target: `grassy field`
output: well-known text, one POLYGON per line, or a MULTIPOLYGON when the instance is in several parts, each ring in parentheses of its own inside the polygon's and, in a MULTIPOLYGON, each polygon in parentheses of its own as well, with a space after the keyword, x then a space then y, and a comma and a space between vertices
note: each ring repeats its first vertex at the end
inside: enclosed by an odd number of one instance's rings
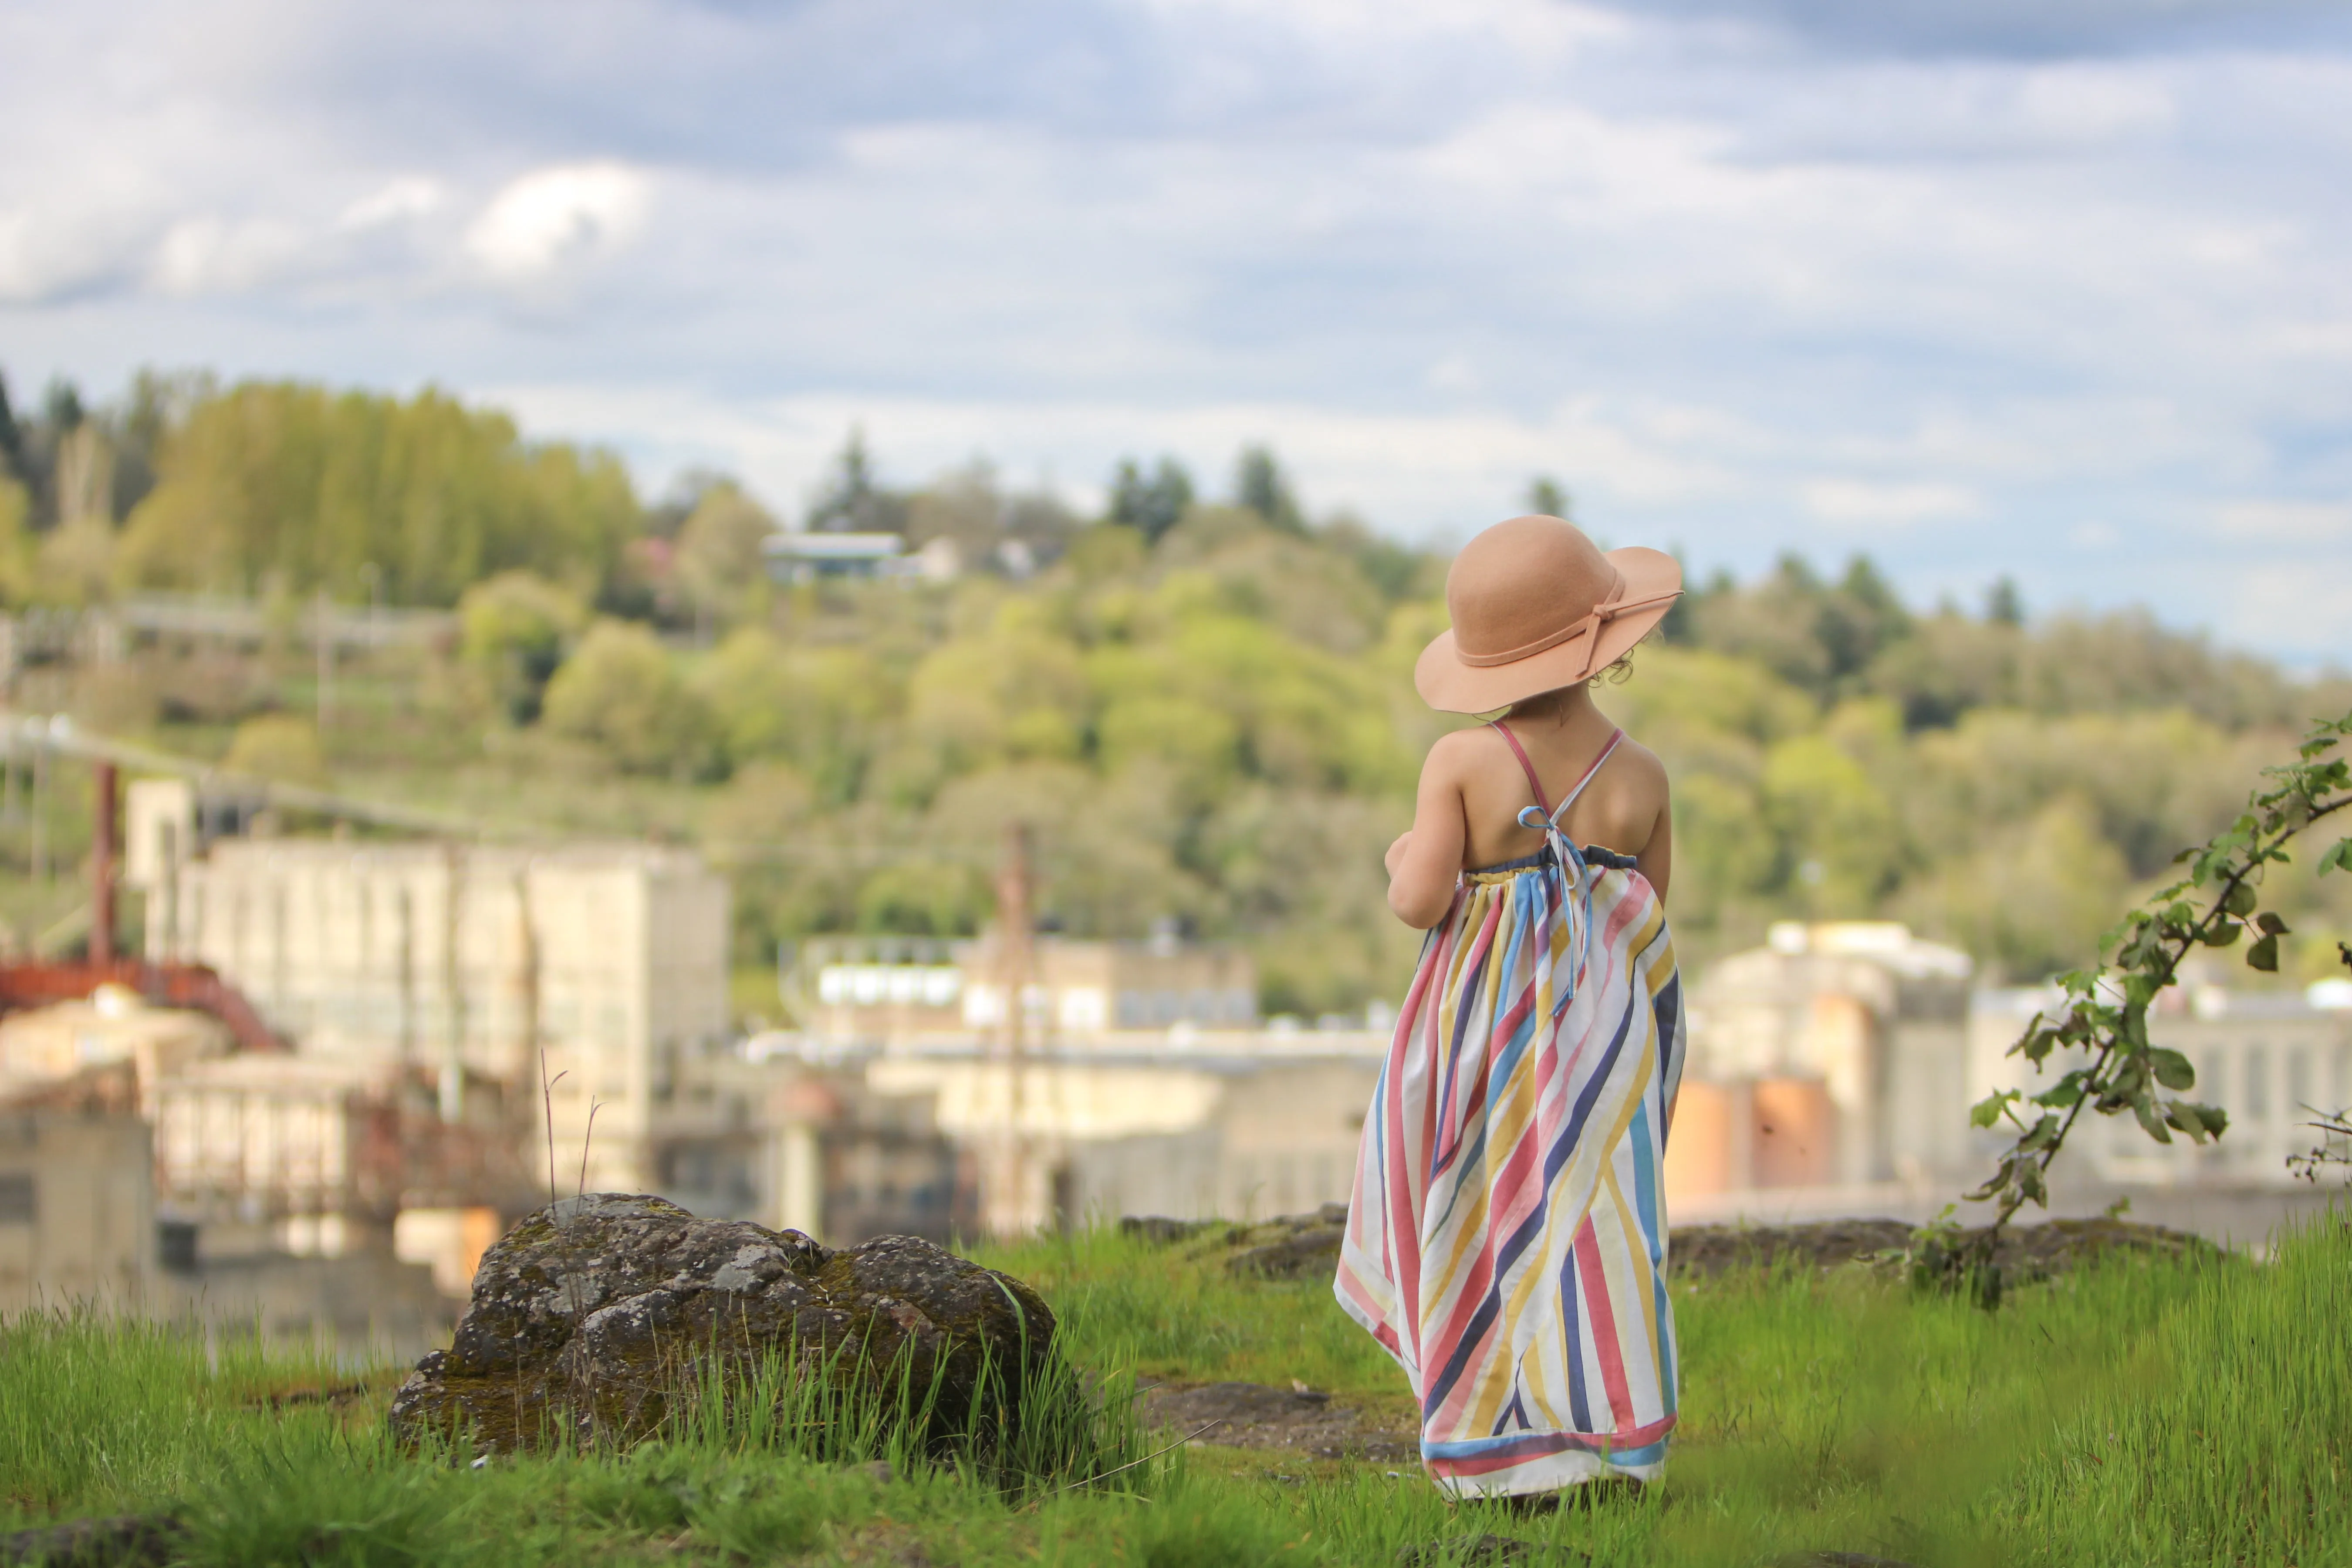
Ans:
MULTIPOLYGON (((1491 1533, 1570 1547, 1598 1563, 1751 1564, 1820 1549, 1867 1553, 1919 1564, 2352 1563, 2352 1227, 2334 1216, 2284 1240, 2269 1263, 2115 1260, 2012 1295, 1996 1315, 1853 1268, 1822 1279, 1784 1270, 1678 1285, 1685 1419, 1666 1484, 1643 1496, 1537 1518, 1445 1501, 1411 1469, 1202 1447, 1162 1455, 1105 1487, 1004 1486, 898 1458, 895 1480, 782 1451, 738 1428, 640 1448, 627 1458, 575 1454, 517 1460, 402 1456, 383 1436, 394 1368, 358 1382, 330 1365, 143 1326, 66 1316, 20 1319, 0 1331, 0 1480, 9 1528, 98 1514, 175 1512, 189 1563, 373 1564, 721 1561, 900 1563, 1390 1563, 1402 1548, 1491 1533)), ((1317 1286, 1234 1282, 1186 1248, 1150 1249, 1099 1231, 994 1252, 1054 1301, 1079 1363, 1153 1382, 1298 1382, 1402 1413, 1398 1374, 1317 1286)))

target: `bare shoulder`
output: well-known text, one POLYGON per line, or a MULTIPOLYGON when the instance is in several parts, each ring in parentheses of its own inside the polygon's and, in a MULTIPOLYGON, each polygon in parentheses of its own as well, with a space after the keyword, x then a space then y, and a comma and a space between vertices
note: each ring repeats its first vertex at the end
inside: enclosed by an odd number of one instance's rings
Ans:
POLYGON ((1423 779, 1439 778, 1459 782, 1474 774, 1489 763, 1485 748, 1490 738, 1481 729, 1473 727, 1450 731, 1441 737, 1432 745, 1424 763, 1423 779))
POLYGON ((1654 790, 1661 802, 1664 799, 1668 787, 1666 770, 1655 753, 1627 735, 1621 741, 1612 765, 1622 782, 1637 785, 1643 790, 1654 790))
POLYGON ((1591 814, 1580 826, 1587 826, 1595 841, 1624 853, 1637 854, 1646 847, 1667 807, 1669 797, 1667 775, 1663 764, 1654 752, 1627 736, 1589 789, 1591 814))

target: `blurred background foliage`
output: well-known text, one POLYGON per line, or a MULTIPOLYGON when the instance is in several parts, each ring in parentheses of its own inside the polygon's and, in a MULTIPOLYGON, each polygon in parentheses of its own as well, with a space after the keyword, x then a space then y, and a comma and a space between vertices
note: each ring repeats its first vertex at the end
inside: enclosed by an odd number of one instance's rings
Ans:
MULTIPOLYGON (((1385 911, 1381 851, 1407 825, 1420 755, 1454 720, 1428 712, 1410 689, 1413 656, 1444 624, 1444 562, 1340 515, 1312 519, 1272 450, 1246 448, 1222 487, 1160 456, 1121 463, 1097 519, 973 465, 898 488, 854 431, 801 527, 901 533, 925 570, 882 581, 772 582, 761 546, 785 520, 725 475, 692 474, 648 504, 611 454, 521 439, 510 420, 431 391, 405 400, 302 385, 142 375, 116 404, 93 408, 60 384, 32 411, 0 401, 0 601, 15 611, 68 609, 151 591, 454 609, 454 632, 436 647, 373 653, 336 672, 332 713, 317 704, 315 661, 299 646, 138 647, 118 661, 29 673, 20 703, 68 709, 94 726, 281 776, 567 831, 650 835, 700 845, 734 878, 740 963, 824 932, 970 935, 989 917, 992 860, 1007 821, 1034 828, 1047 924, 1074 934, 1137 937, 1167 926, 1251 946, 1269 1012, 1349 1012, 1399 993, 1419 942, 1385 911)), ((1675 924, 1686 963, 1756 942, 1775 918, 1896 918, 1968 949, 1998 976, 2028 980, 2084 962, 2113 911, 2226 817, 2309 718, 2352 704, 2352 683, 2294 676, 2136 614, 2028 613, 2011 584, 1992 581, 1979 605, 1907 606, 1862 555, 1830 574, 1792 555, 1752 581, 1703 574, 1601 705, 1667 762, 1676 795, 1675 924)), ((2284 897, 2316 974, 2352 924, 2344 888, 2284 897)), ((1567 492, 1538 478, 1528 502, 1565 513, 1567 492)))

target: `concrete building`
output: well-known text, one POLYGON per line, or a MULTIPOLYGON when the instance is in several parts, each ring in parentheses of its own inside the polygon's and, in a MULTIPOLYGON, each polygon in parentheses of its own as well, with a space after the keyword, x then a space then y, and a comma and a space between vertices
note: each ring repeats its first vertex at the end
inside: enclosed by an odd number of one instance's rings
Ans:
POLYGON ((140 1112, 151 1121, 157 1115, 162 1085, 202 1060, 225 1055, 234 1046, 229 1030, 215 1018, 194 1010, 150 1006, 126 986, 100 985, 88 1000, 64 1002, 0 1016, 0 1096, 20 1089, 60 1081, 91 1068, 127 1062, 133 1070, 140 1112))
POLYGON ((541 1053, 550 1078, 558 1164, 577 1178, 583 1144, 591 1188, 658 1190, 665 1131, 685 1064, 726 1046, 727 887, 691 853, 633 843, 547 848, 239 837, 215 837, 198 857, 181 858, 173 846, 204 842, 193 795, 136 784, 127 868, 148 898, 148 952, 208 964, 238 987, 306 1058, 339 1062, 389 1081, 428 1074, 445 1121, 462 1122, 467 1085, 478 1079, 503 1086, 516 1136, 545 1161, 541 1053))
POLYGON ((1965 1115, 1969 959, 1957 950, 1920 941, 1901 925, 1885 922, 1783 923, 1773 926, 1766 947, 1727 957, 1697 979, 1691 991, 1688 1057, 1665 1163, 1669 1200, 1697 1215, 1761 1189, 1865 1188, 1874 1184, 1948 1183, 1968 1169, 1972 1153, 1965 1115))
MULTIPOLYGON (((1144 1046, 1173 1031, 1248 1031, 1257 1025, 1255 965, 1242 950, 1160 937, 1139 942, 1083 941, 1044 935, 1034 942, 1022 993, 1022 1036, 1032 1044, 1144 1046)), ((1002 1037, 1008 1026, 1008 979, 993 939, 950 943, 893 939, 836 940, 811 944, 802 963, 803 1005, 811 1034, 835 1041, 920 1042, 1002 1037)))
POLYGON ((932 1123, 969 1158, 978 1224, 989 1232, 1008 1234, 1130 1213, 1242 1217, 1300 1211, 1349 1195, 1360 1125, 1389 1042, 1371 1034, 1319 1032, 1279 1036, 1227 1034, 1195 1046, 1097 1044, 1027 1056, 1019 1066, 985 1048, 881 1055, 866 1065, 865 1083, 882 1096, 929 1100, 932 1123))
POLYGON ((81 1303, 136 1304, 146 1300, 157 1253, 151 1184, 152 1148, 148 1125, 127 1103, 110 1103, 103 1094, 78 1105, 50 1086, 0 1107, 0 1313, 81 1303))

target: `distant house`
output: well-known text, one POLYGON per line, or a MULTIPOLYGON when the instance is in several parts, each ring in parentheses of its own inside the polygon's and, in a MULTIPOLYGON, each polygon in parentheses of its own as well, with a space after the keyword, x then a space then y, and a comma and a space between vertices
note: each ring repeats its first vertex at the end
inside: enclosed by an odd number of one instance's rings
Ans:
POLYGON ((761 546, 772 579, 782 584, 809 583, 823 578, 871 578, 908 574, 904 541, 898 534, 884 532, 786 531, 772 534, 761 546))
MULTIPOLYGON (((1158 938, 1146 942, 1103 942, 1042 936, 1035 941, 1023 993, 1024 1035, 1034 1045, 1088 1045, 1126 1035, 1255 1030, 1257 1025, 1255 966, 1240 949, 1158 938)), ((1008 1024, 1005 975, 992 937, 974 942, 930 942, 903 939, 835 940, 810 944, 803 958, 807 1026, 818 1037, 845 1042, 995 1037, 1008 1024)))

